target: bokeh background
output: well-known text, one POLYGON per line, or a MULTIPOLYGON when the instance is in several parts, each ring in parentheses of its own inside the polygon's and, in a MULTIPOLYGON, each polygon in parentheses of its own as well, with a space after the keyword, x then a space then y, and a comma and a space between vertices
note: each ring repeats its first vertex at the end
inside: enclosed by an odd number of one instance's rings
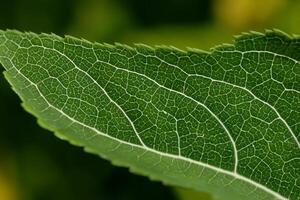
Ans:
MULTIPOLYGON (((0 0, 0 29, 16 29, 24 31, 55 33, 59 35, 72 35, 94 41, 111 43, 118 42, 129 44, 138 43, 144 43, 150 45, 172 45, 180 48, 191 47, 207 50, 218 44, 232 42, 232 35, 251 30, 260 31, 270 28, 277 28, 289 33, 300 34, 300 0, 295 0, 0 0)), ((0 79, 0 200, 7 200, 141 200, 155 199, 178 200, 213 200, 209 194, 184 189, 165 186, 158 182, 152 182, 147 178, 132 174, 127 169, 116 167, 94 155, 84 153, 82 149, 71 145, 54 137, 53 134, 39 127, 33 117, 25 112, 20 105, 20 101, 10 88, 1 72, 0 79)))

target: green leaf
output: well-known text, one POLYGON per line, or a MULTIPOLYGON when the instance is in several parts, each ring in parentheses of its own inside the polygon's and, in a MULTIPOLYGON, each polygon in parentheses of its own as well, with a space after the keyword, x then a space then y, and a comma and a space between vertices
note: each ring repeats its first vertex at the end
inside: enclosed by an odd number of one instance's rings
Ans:
POLYGON ((39 124, 54 132, 57 136, 111 161, 117 165, 129 167, 132 171, 166 183, 211 192, 218 199, 287 199, 296 200, 300 199, 300 51, 300 38, 289 36, 279 31, 268 31, 264 34, 253 32, 236 37, 235 45, 222 45, 207 52, 194 49, 182 51, 172 47, 159 47, 153 48, 143 45, 127 46, 118 44, 112 45, 93 43, 71 37, 61 38, 55 35, 27 33, 22 33, 15 31, 0 31, 0 61, 5 69, 5 76, 22 100, 24 108, 38 118, 39 124))

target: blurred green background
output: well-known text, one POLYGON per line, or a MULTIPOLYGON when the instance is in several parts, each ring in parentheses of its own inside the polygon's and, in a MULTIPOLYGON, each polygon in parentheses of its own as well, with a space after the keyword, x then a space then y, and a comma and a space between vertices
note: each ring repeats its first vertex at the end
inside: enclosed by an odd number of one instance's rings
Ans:
MULTIPOLYGON (((150 45, 172 45, 180 48, 191 47, 207 50, 217 44, 232 42, 232 35, 251 30, 262 31, 267 28, 278 28, 288 33, 300 34, 300 0, 294 0, 81 0, 0 0, 0 29, 16 29, 24 31, 55 33, 61 35, 73 35, 94 41, 111 43, 118 42, 129 44, 138 43, 144 43, 150 45)), ((197 200, 209 200, 213 198, 207 194, 180 188, 165 186, 158 182, 152 182, 147 178, 129 173, 127 169, 116 167, 96 156, 84 153, 82 149, 71 145, 54 137, 53 134, 39 127, 35 119, 21 108, 20 101, 10 88, 1 72, 0 81, 0 200, 80 200, 84 199, 95 200, 136 200, 140 199, 197 200)))

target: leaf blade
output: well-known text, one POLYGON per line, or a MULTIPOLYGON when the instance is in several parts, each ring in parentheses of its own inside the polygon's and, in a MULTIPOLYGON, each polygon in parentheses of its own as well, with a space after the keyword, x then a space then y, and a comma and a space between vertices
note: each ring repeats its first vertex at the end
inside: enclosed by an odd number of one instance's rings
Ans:
MULTIPOLYGON (((275 108, 277 101, 286 100, 279 97, 274 100, 274 94, 278 96, 281 86, 280 81, 269 82, 266 70, 269 74, 268 65, 277 70, 276 64, 291 67, 289 62, 294 61, 293 70, 298 69, 297 52, 287 50, 284 54, 258 49, 253 41, 258 39, 258 44, 269 42, 268 37, 283 38, 279 33, 259 34, 241 36, 234 46, 222 46, 215 49, 211 54, 192 51, 186 53, 173 48, 158 48, 154 49, 144 46, 129 47, 120 45, 112 46, 95 44, 69 37, 63 39, 52 35, 27 33, 3 32, 0 38, 0 60, 7 71, 6 75, 24 101, 27 108, 43 122, 44 126, 53 131, 60 132, 60 136, 89 148, 95 153, 99 153, 111 160, 121 150, 114 150, 112 154, 102 149, 95 152, 99 145, 89 143, 97 134, 130 146, 137 151, 141 153, 122 164, 131 167, 137 167, 136 171, 176 184, 205 189, 205 183, 214 180, 224 180, 216 172, 230 176, 229 181, 220 185, 235 185, 233 179, 244 182, 249 188, 257 188, 266 194, 259 196, 251 193, 248 198, 262 199, 266 198, 291 199, 299 199, 299 186, 295 183, 292 189, 288 189, 289 195, 285 194, 284 187, 278 187, 280 192, 272 191, 271 187, 275 188, 282 180, 276 182, 276 177, 281 173, 275 173, 274 185, 265 183, 267 177, 262 172, 270 173, 266 161, 279 161, 281 155, 279 150, 269 149, 270 156, 262 152, 255 154, 259 159, 249 159, 245 153, 252 154, 251 142, 258 151, 264 151, 274 140, 272 135, 280 136, 275 142, 278 147, 283 141, 288 141, 284 148, 295 151, 293 155, 287 156, 286 160, 295 163, 281 162, 282 166, 273 164, 275 171, 286 165, 295 169, 294 174, 287 176, 286 180, 299 178, 299 160, 299 142, 296 134, 299 115, 297 101, 293 108, 296 112, 291 116, 296 119, 290 126, 275 108), (139 168, 139 159, 146 157, 144 152, 138 151, 139 147, 157 156, 147 156, 158 163, 161 158, 171 158, 162 170, 170 167, 172 159, 182 163, 178 165, 196 164, 203 173, 208 168, 215 172, 200 184, 197 177, 182 177, 176 170, 161 179, 162 174, 143 165, 139 168), (250 134, 253 138, 249 144, 244 142, 250 134), (110 119, 99 120, 100 113, 110 119), (275 91, 266 92, 266 84, 275 91), (67 132, 81 133, 75 137, 67 132), (258 73, 255 77, 247 76, 252 73, 258 73), (77 123, 77 128, 67 129, 77 123), (253 165, 254 169, 250 170, 248 165, 253 165), (103 104, 107 107, 99 111, 103 104), (254 173, 254 178, 246 177, 254 173), (238 126, 236 122, 241 122, 242 126, 238 126), (171 178, 176 175, 181 178, 171 178), (73 113, 73 109, 80 114, 73 113), (241 120, 244 116, 248 120, 241 120), (247 69, 242 67, 250 65, 247 69), (100 121, 101 126, 96 127, 100 121), (245 131, 244 135, 238 133, 245 131)), ((299 79, 296 74, 288 74, 290 80, 284 84, 284 89, 297 100, 299 92, 297 84, 289 84, 293 82, 298 83, 299 79)), ((288 40, 287 48, 294 47, 298 48, 298 40, 288 40)), ((126 161, 126 154, 118 157, 126 161)), ((153 168, 160 168, 159 165, 152 164, 153 168)), ((236 195, 225 192, 232 198, 236 195)), ((284 110, 292 105, 284 105, 284 110)))

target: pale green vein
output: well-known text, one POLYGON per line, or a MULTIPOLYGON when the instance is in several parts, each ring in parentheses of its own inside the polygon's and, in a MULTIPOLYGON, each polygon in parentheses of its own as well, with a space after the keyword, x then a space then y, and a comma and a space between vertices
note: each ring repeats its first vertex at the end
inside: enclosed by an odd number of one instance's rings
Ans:
MULTIPOLYGON (((184 73, 189 77, 199 77, 211 80, 212 82, 216 82, 226 84, 236 88, 242 89, 243 90, 250 94, 253 98, 261 102, 269 107, 276 113, 279 118, 285 125, 288 129, 296 143, 299 148, 300 148, 300 143, 295 134, 292 130, 288 124, 276 109, 270 104, 257 97, 253 92, 248 89, 244 87, 220 80, 213 79, 213 78, 198 74, 192 74, 188 73, 180 67, 173 64, 169 63, 164 60, 163 60, 156 56, 150 56, 158 59, 162 62, 171 66, 177 69, 178 69, 184 73)), ((255 53, 253 52, 260 53, 268 53, 272 55, 286 58, 291 60, 296 63, 298 63, 300 62, 296 60, 287 56, 282 55, 267 51, 247 51, 243 52, 235 50, 233 51, 220 51, 221 53, 226 52, 238 52, 242 54, 251 53, 255 53)), ((285 88, 286 91, 291 91, 296 92, 300 94, 300 92, 296 90, 292 89, 287 89, 285 88)), ((131 72, 134 73, 136 72, 131 72)))
MULTIPOLYGON (((32 33, 4 32, 0 31, 0 61, 7 70, 7 77, 15 89, 19 92, 27 107, 37 117, 50 129, 59 133, 62 137, 82 146, 112 161, 118 161, 123 166, 128 166, 135 171, 140 166, 147 166, 144 160, 153 159, 151 170, 144 168, 139 171, 151 177, 156 177, 160 180, 183 186, 190 185, 198 189, 204 184, 204 179, 213 185, 220 181, 225 186, 230 185, 230 189, 238 183, 238 188, 245 184, 248 189, 249 198, 267 199, 299 200, 299 151, 300 143, 297 137, 299 119, 297 103, 299 99, 298 83, 299 61, 287 55, 297 55, 298 45, 299 38, 295 40, 278 35, 284 47, 292 43, 296 45, 282 50, 289 54, 275 53, 279 47, 275 37, 273 45, 271 40, 273 35, 263 34, 255 47, 245 46, 245 50, 236 50, 235 45, 225 48, 215 48, 211 52, 201 53, 197 50, 182 51, 174 48, 153 48, 142 45, 131 47, 121 45, 109 46, 69 37, 64 39, 54 35, 36 35, 32 33), (209 68, 203 70, 217 69, 215 79, 213 74, 197 71, 195 67, 202 63, 209 68), (230 70, 227 79, 232 77, 230 67, 234 63, 234 70, 238 69, 237 79, 227 80, 222 71, 230 70), (112 147, 107 155, 103 141, 111 141, 112 147), (189 53, 199 53, 200 63, 189 57, 189 53), (123 155, 122 148, 128 149, 128 159, 117 155, 123 155), (260 63, 264 66, 262 75, 257 68, 252 72, 253 67, 258 67, 260 63), (183 170, 173 165, 175 161, 181 161, 183 170), (189 177, 193 169, 200 169, 193 177, 189 177), (233 60, 226 61, 226 68, 220 62, 228 58, 233 60), (283 73, 281 78, 280 70, 287 69, 287 73, 283 73), (264 54, 266 60, 256 60, 264 54), (88 68, 99 64, 100 69, 88 68), (154 71, 145 67, 155 65, 154 71), (221 173, 225 179, 229 178, 229 182, 222 180, 221 173), (195 72, 184 67, 194 67, 195 72), (177 80, 170 80, 167 73, 177 80), (202 130, 208 138, 202 138, 202 130), (275 47, 274 52, 265 50, 275 47), (162 167, 167 160, 167 169, 162 167), (133 60, 134 66, 127 67, 133 60), (54 114, 59 118, 50 118, 54 114), (261 198, 254 194, 263 194, 261 198), (204 169, 209 169, 209 176, 204 169), (269 95, 265 100, 264 93, 269 95), (141 65, 134 69, 135 64, 141 65), (41 104, 35 108, 35 103, 41 104), (128 142, 134 138, 134 143, 128 142), (60 119, 67 120, 60 123, 60 119), (240 79, 245 82, 236 82, 240 79), (269 83, 273 86, 268 89, 269 83), (245 60, 247 65, 243 66, 245 60)), ((249 34, 245 39, 255 39, 255 34, 249 34)), ((239 40, 236 47, 240 45, 239 40)))
MULTIPOLYGON (((234 171, 236 172, 237 171, 238 161, 238 155, 236 146, 234 140, 226 127, 222 122, 217 116, 217 115, 210 110, 206 105, 181 92, 168 88, 162 85, 161 85, 154 80, 142 74, 126 69, 120 68, 109 63, 102 61, 98 60, 96 56, 97 62, 101 62, 109 65, 119 70, 125 71, 129 73, 132 73, 143 77, 153 82, 158 86, 172 92, 176 93, 185 97, 191 100, 201 106, 205 108, 219 123, 225 131, 227 134, 230 140, 233 147, 234 153, 234 161, 235 159, 234 167, 234 171)), ((83 73, 89 77, 105 94, 113 104, 117 106, 119 110, 123 113, 126 118, 130 123, 134 130, 139 140, 143 146, 146 146, 139 135, 139 134, 136 130, 134 125, 123 109, 113 100, 110 97, 107 93, 97 82, 97 81, 92 78, 89 74, 78 67, 71 59, 61 52, 53 48, 47 48, 43 46, 36 45, 32 45, 32 47, 37 47, 53 51, 64 57, 69 61, 70 61, 75 68, 83 73)), ((19 48, 23 48, 20 45, 14 42, 19 48)), ((180 138, 179 135, 178 138, 180 138)), ((178 131, 177 134, 178 136, 178 131)))
POLYGON ((113 137, 107 134, 105 134, 101 132, 93 127, 88 126, 69 116, 65 113, 48 102, 48 101, 43 95, 39 89, 38 86, 25 76, 11 63, 15 70, 25 79, 32 85, 34 86, 40 95, 43 99, 49 106, 50 107, 56 110, 64 116, 71 120, 72 121, 95 132, 96 134, 104 136, 123 144, 125 144, 134 147, 143 149, 157 154, 161 156, 164 156, 176 159, 184 160, 213 170, 217 173, 223 173, 231 176, 235 178, 246 182, 251 184, 260 189, 270 194, 275 198, 279 200, 289 200, 278 193, 273 191, 266 187, 250 179, 240 175, 235 172, 231 172, 208 164, 197 161, 184 157, 172 154, 164 153, 150 148, 146 146, 142 146, 130 143, 113 137))
MULTIPOLYGON (((126 71, 126 72, 135 74, 143 77, 151 81, 160 87, 170 91, 181 95, 189 99, 205 108, 219 123, 226 132, 232 144, 234 152, 234 156, 235 161, 234 165, 234 169, 235 173, 237 171, 238 161, 238 157, 237 150, 234 139, 233 139, 228 130, 219 118, 204 104, 181 92, 171 89, 159 84, 159 83, 152 79, 142 74, 136 72, 121 68, 118 67, 106 62, 98 60, 96 56, 97 62, 101 62, 109 65, 119 70, 126 71)), ((33 45, 44 49, 52 50, 58 53, 62 56, 66 58, 70 61, 71 61, 75 68, 86 74, 90 79, 98 85, 111 100, 114 104, 118 106, 118 108, 122 109, 119 105, 110 98, 105 90, 88 74, 79 68, 72 60, 62 53, 54 48, 52 49, 41 46, 33 45)), ((132 125, 133 128, 135 126, 123 110, 122 111, 128 120, 132 125)), ((139 139, 144 146, 146 146, 143 142, 135 128, 134 129, 136 134, 138 135, 139 139)), ((178 138, 180 138, 179 135, 178 138)), ((177 134, 178 136, 178 131, 177 134)))

